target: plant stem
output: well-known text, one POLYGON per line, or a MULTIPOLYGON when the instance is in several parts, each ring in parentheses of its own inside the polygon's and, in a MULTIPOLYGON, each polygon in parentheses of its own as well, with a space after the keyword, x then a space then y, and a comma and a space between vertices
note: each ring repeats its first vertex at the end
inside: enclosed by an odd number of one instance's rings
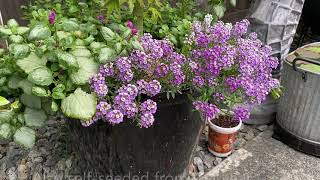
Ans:
POLYGON ((144 9, 144 5, 142 5, 137 1, 135 4, 133 11, 135 26, 138 28, 139 34, 143 34, 143 23, 144 9))

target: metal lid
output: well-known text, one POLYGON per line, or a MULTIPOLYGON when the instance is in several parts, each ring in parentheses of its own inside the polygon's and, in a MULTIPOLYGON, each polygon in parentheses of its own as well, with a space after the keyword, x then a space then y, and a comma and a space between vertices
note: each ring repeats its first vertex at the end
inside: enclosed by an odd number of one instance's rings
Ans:
POLYGON ((294 51, 289 54, 285 60, 285 63, 290 64, 288 65, 294 66, 293 63, 295 59, 300 57, 303 59, 307 59, 307 61, 303 60, 296 60, 295 63, 295 68, 299 70, 318 75, 320 75, 320 42, 316 42, 316 43, 309 44, 301 47, 294 51))

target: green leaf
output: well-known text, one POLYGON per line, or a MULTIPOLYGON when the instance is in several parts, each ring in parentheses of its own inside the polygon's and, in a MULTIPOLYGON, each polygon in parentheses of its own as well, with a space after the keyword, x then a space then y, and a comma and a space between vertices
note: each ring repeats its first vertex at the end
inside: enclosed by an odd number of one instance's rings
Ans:
POLYGON ((39 97, 47 97, 48 95, 47 90, 44 88, 36 86, 33 86, 32 89, 32 94, 39 97))
POLYGON ((115 37, 115 33, 110 29, 106 27, 102 27, 101 29, 101 33, 103 37, 106 41, 112 41, 115 37))
POLYGON ((52 101, 51 105, 51 109, 53 112, 57 112, 59 107, 58 107, 57 103, 53 100, 52 101))
POLYGON ((62 105, 61 106, 62 111, 66 117, 77 119, 84 120, 84 121, 89 120, 94 116, 96 109, 97 102, 96 97, 94 94, 88 94, 80 89, 81 88, 77 88, 74 93, 69 95, 69 96, 62 101, 62 105))
POLYGON ((57 53, 58 59, 59 64, 66 68, 76 69, 80 68, 79 67, 78 63, 76 59, 72 54, 65 52, 59 52, 57 53))
POLYGON ((5 98, 1 96, 0 97, 0 107, 3 106, 8 105, 10 102, 5 98))
POLYGON ((31 52, 28 57, 18 60, 16 63, 24 72, 28 74, 34 70, 41 67, 45 67, 45 66, 47 62, 45 58, 40 59, 35 53, 31 52))
POLYGON ((28 37, 29 40, 43 40, 50 37, 51 36, 51 32, 48 26, 42 25, 38 25, 34 27, 31 31, 28 37))
POLYGON ((28 107, 37 109, 41 109, 41 98, 37 96, 25 94, 25 93, 20 96, 21 103, 28 107))
POLYGON ((28 76, 28 80, 33 83, 37 85, 43 86, 47 86, 51 84, 53 82, 53 78, 52 73, 49 68, 44 67, 40 67, 31 72, 28 76))
POLYGON ((22 43, 24 39, 22 36, 18 35, 11 35, 9 38, 10 42, 14 43, 18 43, 16 44, 21 43, 22 43))
POLYGON ((4 55, 5 51, 5 49, 0 48, 0 57, 2 57, 4 55))
POLYGON ((90 78, 97 73, 99 68, 99 64, 95 63, 93 58, 83 57, 77 57, 77 60, 79 65, 79 69, 76 71, 72 71, 72 70, 69 72, 70 78, 74 84, 79 85, 83 85, 88 83, 90 78))
POLYGON ((13 133, 13 129, 10 124, 6 123, 2 124, 0 126, 0 138, 9 139, 12 137, 13 133))
POLYGON ((28 45, 26 44, 11 44, 9 47, 9 52, 14 55, 14 58, 18 59, 23 58, 29 55, 30 51, 30 49, 28 45))
POLYGON ((0 87, 5 85, 5 84, 7 80, 7 78, 5 77, 0 77, 0 87))
POLYGON ((101 49, 101 48, 105 46, 103 43, 97 42, 92 42, 89 47, 91 50, 96 52, 96 51, 101 49))
POLYGON ((43 110, 36 109, 26 108, 24 113, 24 117, 26 125, 30 127, 42 127, 45 123, 47 119, 47 116, 43 110))
POLYGON ((78 23, 72 20, 64 20, 62 23, 62 29, 65 31, 69 32, 72 31, 76 31, 80 29, 78 28, 80 28, 78 23))
POLYGON ((9 28, 15 28, 19 26, 18 22, 14 19, 9 19, 11 20, 8 20, 7 24, 9 28))
POLYGON ((143 51, 143 48, 141 44, 137 41, 134 41, 130 44, 132 44, 133 48, 138 50, 143 51))
POLYGON ((24 124, 25 123, 24 114, 20 113, 20 115, 19 113, 17 117, 18 121, 19 122, 21 122, 19 123, 24 124))
POLYGON ((237 0, 230 0, 230 4, 234 7, 236 6, 237 2, 237 0))
POLYGON ((23 126, 16 131, 14 135, 14 141, 18 144, 30 149, 31 148, 34 146, 36 138, 35 133, 35 131, 33 129, 23 126))
POLYGON ((3 36, 8 36, 12 35, 12 31, 9 29, 2 27, 0 27, 0 37, 3 36))
POLYGON ((13 118, 15 114, 13 111, 9 110, 0 110, 0 124, 7 123, 9 123, 13 118))
MULTIPOLYGON (((78 47, 76 48, 70 53, 77 57, 91 57, 91 53, 90 50, 86 49, 88 48, 82 47, 78 47)), ((79 64, 79 61, 78 62, 79 64)))
POLYGON ((52 91, 55 92, 63 92, 65 90, 65 86, 62 84, 58 84, 58 85, 54 87, 52 91))
POLYGON ((21 104, 19 99, 17 97, 14 102, 10 104, 10 109, 13 110, 17 110, 21 108, 21 104))
POLYGON ((104 49, 103 47, 100 51, 99 56, 99 62, 103 64, 107 63, 108 62, 113 61, 116 56, 116 51, 113 49, 106 47, 104 49))
POLYGON ((52 98, 55 99, 65 99, 65 94, 62 92, 53 92, 52 94, 52 98))
POLYGON ((19 35, 23 35, 27 33, 30 29, 29 27, 18 27, 17 30, 17 34, 19 35))
POLYGON ((27 94, 31 95, 32 94, 32 90, 33 84, 29 81, 26 79, 21 80, 18 84, 18 87, 22 89, 23 89, 24 93, 27 94))
POLYGON ((215 5, 213 8, 213 9, 215 13, 218 17, 218 18, 222 18, 224 15, 225 10, 226 10, 224 6, 225 5, 218 4, 220 5, 215 5))

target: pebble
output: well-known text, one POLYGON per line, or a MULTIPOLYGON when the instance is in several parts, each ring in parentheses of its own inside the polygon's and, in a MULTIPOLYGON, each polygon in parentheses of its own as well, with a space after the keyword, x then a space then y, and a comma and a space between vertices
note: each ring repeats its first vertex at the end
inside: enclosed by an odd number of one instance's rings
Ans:
POLYGON ((43 162, 43 158, 42 157, 38 157, 34 159, 33 162, 35 163, 39 163, 43 162))
POLYGON ((214 161, 214 165, 216 166, 222 162, 222 158, 218 157, 216 157, 214 161))
POLYGON ((246 135, 243 137, 248 141, 254 138, 254 132, 252 131, 248 131, 246 135))
POLYGON ((18 171, 17 169, 18 173, 18 176, 19 180, 24 180, 28 179, 28 173, 27 166, 23 164, 20 164, 18 167, 18 171))
POLYGON ((193 178, 196 177, 196 166, 195 168, 194 164, 191 163, 189 166, 188 170, 189 172, 188 171, 189 175, 193 178))
POLYGON ((236 150, 237 150, 241 148, 246 142, 246 140, 242 138, 239 138, 235 141, 234 146, 236 150))
POLYGON ((267 128, 268 130, 268 126, 266 125, 261 125, 257 127, 258 130, 262 132, 266 130, 267 128))
POLYGON ((69 170, 72 166, 72 162, 71 158, 68 158, 66 161, 66 166, 69 170))
POLYGON ((37 173, 33 174, 32 179, 33 180, 42 180, 42 177, 39 173, 35 172, 37 173))
POLYGON ((215 159, 215 157, 214 156, 210 154, 206 154, 204 157, 203 161, 206 167, 210 169, 213 165, 213 163, 215 159))
POLYGON ((199 172, 198 174, 199 178, 200 176, 204 175, 204 165, 202 159, 199 157, 194 157, 194 164, 197 168, 199 172))
POLYGON ((17 180, 16 168, 14 167, 12 167, 7 170, 7 174, 8 180, 17 180))

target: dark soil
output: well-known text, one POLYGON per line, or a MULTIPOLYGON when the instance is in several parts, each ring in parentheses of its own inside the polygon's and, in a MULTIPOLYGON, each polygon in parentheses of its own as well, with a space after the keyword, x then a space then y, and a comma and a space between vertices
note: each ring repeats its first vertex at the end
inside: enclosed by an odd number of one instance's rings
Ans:
POLYGON ((238 122, 237 121, 232 118, 234 117, 228 116, 219 116, 221 117, 212 120, 211 122, 216 125, 220 127, 227 128, 231 128, 236 126, 240 123, 238 122))

